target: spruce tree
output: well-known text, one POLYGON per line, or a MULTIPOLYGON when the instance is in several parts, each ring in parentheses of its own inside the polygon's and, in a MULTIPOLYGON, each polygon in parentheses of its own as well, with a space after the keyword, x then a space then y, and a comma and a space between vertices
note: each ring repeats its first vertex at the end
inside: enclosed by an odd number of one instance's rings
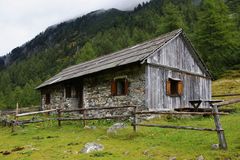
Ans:
POLYGON ((237 44, 236 38, 234 34, 235 27, 233 22, 229 15, 229 12, 227 7, 223 1, 210 0, 206 0, 202 2, 201 7, 198 18, 198 22, 196 25, 196 30, 195 43, 198 49, 201 53, 204 60, 215 75, 218 76, 224 70, 226 66, 230 67, 232 65, 236 63, 236 59, 232 59, 233 55, 236 54, 237 44))

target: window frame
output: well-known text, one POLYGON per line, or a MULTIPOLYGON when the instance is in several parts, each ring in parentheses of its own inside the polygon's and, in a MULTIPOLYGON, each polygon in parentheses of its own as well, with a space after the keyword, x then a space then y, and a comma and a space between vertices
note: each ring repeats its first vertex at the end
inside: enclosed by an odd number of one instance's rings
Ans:
POLYGON ((183 94, 183 81, 180 79, 172 78, 168 78, 166 84, 166 92, 167 96, 174 97, 181 97, 183 94), (173 91, 174 89, 174 93, 172 93, 173 91))
POLYGON ((116 77, 112 80, 111 85, 111 92, 112 96, 127 96, 129 92, 128 89, 129 91, 129 82, 127 78, 127 76, 122 76, 120 77, 116 77), (118 88, 119 81, 123 81, 123 85, 122 87, 123 93, 122 91, 119 95, 118 88))

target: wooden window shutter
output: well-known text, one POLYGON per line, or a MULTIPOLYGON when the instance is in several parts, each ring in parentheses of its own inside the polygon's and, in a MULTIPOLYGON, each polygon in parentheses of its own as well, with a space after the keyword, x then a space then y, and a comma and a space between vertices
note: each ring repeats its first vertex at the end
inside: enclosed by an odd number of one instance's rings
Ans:
POLYGON ((171 81, 168 79, 166 83, 166 93, 169 97, 171 94, 171 81))
POLYGON ((117 90, 116 81, 114 80, 112 80, 111 85, 111 92, 112 96, 115 96, 117 94, 117 90))
POLYGON ((127 78, 125 78, 124 92, 125 95, 129 95, 128 94, 129 83, 127 78))
POLYGON ((178 83, 178 95, 181 96, 182 96, 183 92, 183 83, 184 82, 180 81, 178 83))

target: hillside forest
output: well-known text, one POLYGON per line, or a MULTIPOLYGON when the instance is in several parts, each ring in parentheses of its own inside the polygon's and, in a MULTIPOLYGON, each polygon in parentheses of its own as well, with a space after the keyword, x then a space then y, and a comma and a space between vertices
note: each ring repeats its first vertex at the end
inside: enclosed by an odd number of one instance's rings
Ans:
POLYGON ((40 104, 40 93, 34 89, 35 87, 68 66, 80 63, 97 57, 102 56, 153 38, 170 31, 180 28, 182 28, 189 38, 216 80, 230 70, 240 70, 240 0, 151 0, 150 2, 141 4, 135 7, 133 11, 120 11, 116 9, 104 10, 98 10, 78 18, 66 21, 48 28, 33 39, 21 46, 14 49, 8 54, 0 58, 0 109, 14 108, 17 102, 23 107, 40 104))

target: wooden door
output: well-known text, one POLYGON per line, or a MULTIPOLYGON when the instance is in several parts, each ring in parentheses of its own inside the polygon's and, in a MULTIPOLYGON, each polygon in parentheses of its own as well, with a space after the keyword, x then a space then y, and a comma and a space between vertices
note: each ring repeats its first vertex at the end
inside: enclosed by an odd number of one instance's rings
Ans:
POLYGON ((80 85, 76 88, 78 101, 78 106, 79 108, 83 108, 83 85, 82 84, 80 85))

